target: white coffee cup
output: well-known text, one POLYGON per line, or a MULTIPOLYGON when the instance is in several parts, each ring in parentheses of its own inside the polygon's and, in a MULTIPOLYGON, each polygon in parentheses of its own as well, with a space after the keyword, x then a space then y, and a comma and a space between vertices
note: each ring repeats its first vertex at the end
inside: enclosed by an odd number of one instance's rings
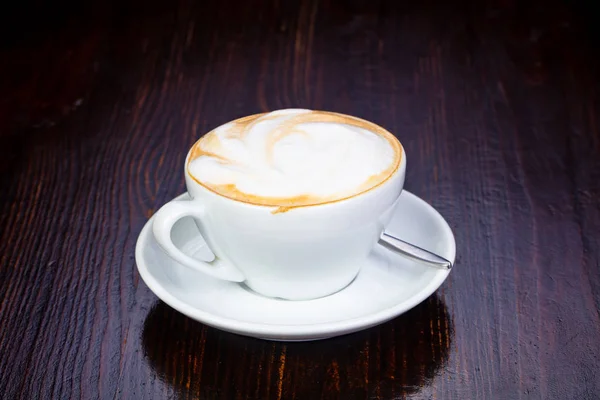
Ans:
MULTIPOLYGON (((185 167, 185 179, 190 200, 167 203, 154 215, 153 232, 160 246, 174 259, 183 265, 216 278, 236 282, 242 282, 256 292, 266 296, 291 300, 304 300, 318 298, 337 292, 345 287, 355 278, 389 222, 402 190, 405 178, 406 158, 402 145, 398 147, 401 154, 397 168, 381 183, 363 192, 345 199, 319 204, 291 208, 285 212, 273 212, 276 207, 253 204, 221 195, 199 183, 185 167), (193 217, 202 236, 216 257, 213 262, 205 262, 188 256, 175 246, 171 238, 171 231, 177 220, 189 216, 193 217)), ((193 146, 186 159, 186 167, 192 153, 193 146)))

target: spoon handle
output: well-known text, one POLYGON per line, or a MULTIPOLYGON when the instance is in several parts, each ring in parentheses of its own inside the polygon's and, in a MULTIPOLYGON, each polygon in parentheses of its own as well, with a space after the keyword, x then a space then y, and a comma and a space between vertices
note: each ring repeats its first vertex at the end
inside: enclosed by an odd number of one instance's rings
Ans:
POLYGON ((450 261, 438 255, 402 240, 388 234, 384 232, 379 240, 379 244, 391 251, 397 254, 404 256, 420 263, 437 269, 450 270, 453 266, 450 261))

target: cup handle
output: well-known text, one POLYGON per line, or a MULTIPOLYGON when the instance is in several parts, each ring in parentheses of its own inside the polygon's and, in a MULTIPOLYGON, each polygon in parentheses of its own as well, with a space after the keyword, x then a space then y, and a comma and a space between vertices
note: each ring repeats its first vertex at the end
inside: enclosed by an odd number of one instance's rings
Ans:
POLYGON ((155 215, 152 226, 153 233, 157 241, 166 253, 176 261, 185 266, 213 277, 227 281, 242 282, 245 278, 241 271, 233 266, 217 258, 210 262, 198 260, 189 256, 176 247, 171 238, 171 232, 174 225, 177 221, 184 217, 189 216, 195 217, 201 223, 205 216, 205 210, 201 203, 189 201, 173 201, 162 206, 155 215))

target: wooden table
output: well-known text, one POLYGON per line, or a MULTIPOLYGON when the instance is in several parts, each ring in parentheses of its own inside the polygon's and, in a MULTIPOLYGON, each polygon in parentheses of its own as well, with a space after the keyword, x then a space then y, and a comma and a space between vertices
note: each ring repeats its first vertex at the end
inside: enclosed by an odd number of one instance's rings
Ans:
POLYGON ((12 5, 2 12, 0 59, 0 398, 5 399, 274 399, 600 399, 600 108, 598 40, 589 10, 578 2, 446 1, 233 1, 31 2, 12 5), (405 146, 409 159, 406 188, 430 202, 449 222, 457 238, 457 265, 445 284, 426 302, 389 323, 352 335, 315 343, 273 343, 221 332, 184 317, 157 299, 137 275, 133 249, 144 222, 163 204, 184 190, 182 165, 188 147, 207 130, 239 116, 291 106, 332 110, 364 117, 393 131, 405 146))

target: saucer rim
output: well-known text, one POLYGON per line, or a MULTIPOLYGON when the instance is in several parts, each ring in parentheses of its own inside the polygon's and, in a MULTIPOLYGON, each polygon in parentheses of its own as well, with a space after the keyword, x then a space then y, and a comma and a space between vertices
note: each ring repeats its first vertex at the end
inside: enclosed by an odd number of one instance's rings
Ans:
MULTIPOLYGON (((156 296, 174 309, 195 320, 218 329, 238 334, 265 339, 294 340, 317 340, 346 334, 369 328, 390 320, 410 310, 431 296, 443 283, 447 278, 451 270, 438 270, 430 281, 414 295, 400 303, 367 315, 330 322, 325 322, 310 324, 278 324, 241 321, 205 311, 179 299, 164 287, 153 275, 149 270, 143 256, 143 251, 151 237, 151 226, 154 216, 152 216, 144 225, 138 237, 135 252, 135 258, 137 269, 143 281, 156 296)), ((400 196, 405 196, 425 207, 441 224, 441 228, 445 231, 443 236, 449 243, 449 253, 446 257, 454 264, 456 252, 456 244, 454 235, 448 223, 436 209, 425 201, 407 190, 403 190, 400 196)), ((180 200, 190 195, 186 191, 169 201, 180 200)))

